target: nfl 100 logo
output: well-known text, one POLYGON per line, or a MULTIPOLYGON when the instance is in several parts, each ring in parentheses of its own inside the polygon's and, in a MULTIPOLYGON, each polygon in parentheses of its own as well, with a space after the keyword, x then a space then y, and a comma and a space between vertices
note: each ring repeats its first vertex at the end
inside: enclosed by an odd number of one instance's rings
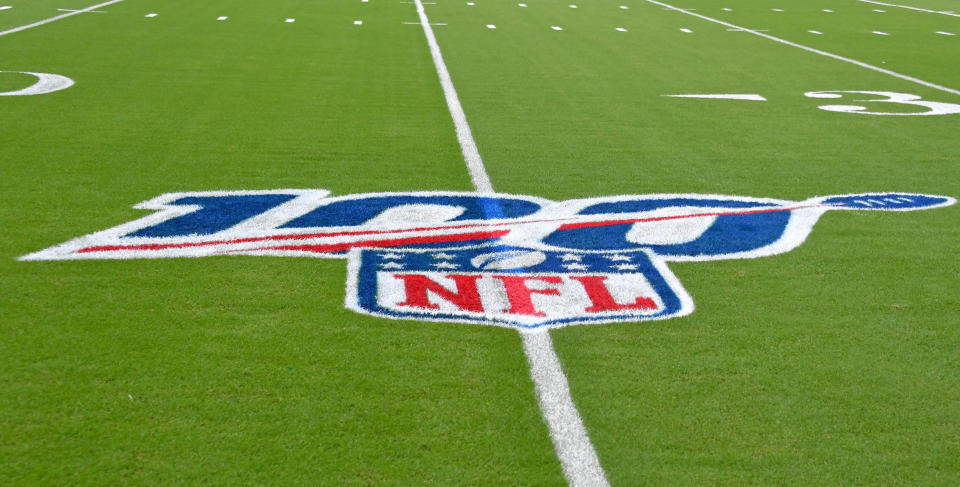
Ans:
POLYGON ((20 258, 26 260, 161 258, 225 255, 269 255, 349 259, 345 305, 354 311, 388 318, 466 322, 533 330, 580 324, 664 319, 692 313, 693 301, 667 266, 668 262, 754 258, 787 252, 803 243, 820 217, 829 210, 909 211, 954 205, 952 197, 907 193, 871 193, 809 198, 803 201, 702 194, 630 195, 555 201, 529 196, 459 192, 419 192, 358 194, 333 197, 325 190, 273 190, 269 191, 224 191, 165 194, 134 206, 154 213, 126 224, 78 238, 20 258))

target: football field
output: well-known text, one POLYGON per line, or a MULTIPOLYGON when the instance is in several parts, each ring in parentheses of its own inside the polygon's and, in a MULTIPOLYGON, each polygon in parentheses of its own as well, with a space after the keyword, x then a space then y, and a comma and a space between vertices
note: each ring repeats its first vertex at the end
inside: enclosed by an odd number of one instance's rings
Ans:
POLYGON ((208 0, 0 0, 0 231, 0 485, 322 485, 326 486, 959 485, 960 479, 960 188, 960 0, 208 0))

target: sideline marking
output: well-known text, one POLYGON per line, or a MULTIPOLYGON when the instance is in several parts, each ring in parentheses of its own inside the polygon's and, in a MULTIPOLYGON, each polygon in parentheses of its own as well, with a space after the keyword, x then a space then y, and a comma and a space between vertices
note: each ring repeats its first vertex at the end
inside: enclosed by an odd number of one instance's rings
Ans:
POLYGON ((960 14, 955 13, 951 11, 940 11, 916 7, 912 6, 895 4, 887 3, 871 0, 857 0, 861 2, 890 7, 895 7, 924 12, 951 16, 954 17, 960 17, 960 14))
POLYGON ((471 179, 477 191, 483 193, 494 193, 493 189, 478 150, 461 104, 444 61, 430 23, 426 14, 421 0, 415 0, 416 7, 420 20, 438 75, 451 116, 455 125, 456 132, 471 179))
POLYGON ((715 99, 745 100, 752 101, 766 101, 766 98, 758 94, 679 94, 675 95, 661 95, 665 97, 686 98, 715 99))
POLYGON ((957 34, 955 34, 950 32, 942 31, 937 31, 936 34, 944 35, 949 36, 953 36, 957 34))
POLYGON ((647 2, 714 23, 733 28, 738 28, 744 31, 776 42, 855 65, 927 87, 960 96, 960 90, 951 88, 926 81, 856 60, 793 42, 761 32, 743 27, 677 7, 655 0, 646 0, 647 2))
POLYGON ((52 17, 29 24, 4 31, 0 32, 0 36, 7 35, 50 23, 59 20, 82 13, 95 10, 99 8, 103 7, 124 1, 125 0, 110 0, 110 1, 91 6, 86 8, 66 13, 52 17))
MULTIPOLYGON (((537 333, 521 333, 525 353, 530 364, 531 374, 540 406, 564 473, 570 485, 576 487, 596 486, 610 487, 589 437, 570 395, 569 386, 547 331, 543 330, 537 333)), ((455 90, 421 0, 415 0, 418 13, 456 129, 470 177, 477 191, 489 193, 494 192, 455 90)))

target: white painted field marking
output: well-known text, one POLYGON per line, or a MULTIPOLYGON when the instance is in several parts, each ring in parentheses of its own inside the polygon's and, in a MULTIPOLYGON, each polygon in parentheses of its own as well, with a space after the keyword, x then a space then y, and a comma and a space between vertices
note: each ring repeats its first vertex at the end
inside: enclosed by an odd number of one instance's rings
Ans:
POLYGON ((918 95, 906 93, 879 91, 815 91, 804 93, 807 98, 828 99, 842 98, 846 94, 857 94, 870 95, 875 98, 853 100, 857 102, 917 106, 927 108, 926 112, 894 112, 870 111, 867 107, 860 105, 824 105, 817 107, 822 110, 834 112, 882 116, 928 116, 960 114, 960 104, 948 103, 924 100, 918 95))
POLYGON ((553 346, 549 331, 521 333, 525 353, 529 361, 539 403, 547 423, 564 472, 571 486, 609 486, 580 416, 572 400, 567 380, 553 346))
POLYGON ((0 73, 15 73, 31 75, 37 78, 37 81, 32 85, 19 90, 6 92, 0 92, 0 96, 24 96, 44 94, 66 89, 74 85, 74 81, 66 76, 48 73, 23 72, 13 71, 0 71, 0 73))
POLYGON ((109 13, 105 11, 93 10, 87 10, 83 11, 75 9, 72 9, 58 8, 57 11, 69 12, 82 13, 109 13))
POLYGON ((561 31, 564 29, 558 26, 553 26, 550 28, 556 31, 561 31))
POLYGON ((881 13, 885 13, 887 11, 880 9, 873 9, 873 12, 881 13))
POLYGON ((519 3, 518 6, 522 8, 528 7, 527 6, 527 4, 523 3, 519 3))
POLYGON ((723 8, 722 10, 726 12, 732 12, 733 10, 729 8, 723 8))
POLYGON ((0 36, 2 36, 18 32, 53 22, 75 15, 117 3, 124 1, 125 0, 110 0, 110 1, 102 3, 72 12, 69 12, 36 22, 0 32, 0 36))
POLYGON ((686 28, 681 28, 680 30, 685 33, 692 33, 694 32, 690 29, 686 28))
POLYGON ((871 32, 874 34, 885 36, 889 36, 891 34, 884 32, 875 30, 871 32))
POLYGON ((770 10, 773 10, 771 11, 778 12, 784 12, 784 10, 779 8, 774 8, 770 10))
POLYGON ((10 9, 13 7, 11 6, 0 6, 0 10, 5 10, 10 9))
POLYGON ((156 13, 149 13, 144 16, 147 18, 153 18, 158 16, 158 14, 156 13))
POLYGON ((627 29, 626 29, 622 27, 618 27, 617 26, 616 31, 623 32, 627 32, 627 29))
MULTIPOLYGON (((525 353, 529 362, 537 396, 564 473, 570 485, 575 487, 588 486, 609 487, 606 477, 571 397, 567 381, 547 331, 536 333, 521 333, 525 353)), ((415 0, 418 14, 456 130, 469 174, 476 190, 482 193, 494 192, 451 79, 421 0, 415 0)))
POLYGON ((493 24, 488 24, 485 26, 489 29, 496 29, 496 26, 493 24))
POLYGON ((356 25, 362 25, 363 23, 363 21, 361 20, 354 20, 353 24, 356 25))
POLYGON ((821 35, 824 33, 816 30, 808 30, 809 33, 817 35, 821 35))
MULTIPOLYGON (((728 28, 727 31, 734 32, 746 32, 748 31, 741 28, 728 28)), ((754 29, 755 31, 760 32, 766 32, 770 30, 768 29, 754 29)))
POLYGON ((834 10, 828 9, 823 9, 822 11, 826 13, 834 13, 834 10))
POLYGON ((655 0, 646 0, 647 2, 664 7, 717 24, 729 27, 743 29, 747 32, 779 43, 858 66, 934 89, 960 96, 960 90, 947 87, 926 81, 849 58, 800 44, 767 34, 733 24, 717 19, 683 9, 655 0))
POLYGON ((661 95, 666 97, 685 98, 714 99, 745 100, 750 101, 766 101, 766 98, 758 94, 679 94, 675 95, 661 95))
POLYGON ((289 23, 293 23, 297 20, 294 18, 288 18, 284 20, 286 21, 284 22, 289 23))
POLYGON ((956 34, 950 32, 942 31, 937 31, 936 34, 944 35, 949 36, 955 36, 956 34))
POLYGON ((928 9, 905 5, 896 4, 881 2, 873 0, 857 0, 861 2, 890 7, 900 8, 923 12, 930 13, 945 15, 956 17, 960 17, 960 14, 950 11, 940 11, 928 9))
POLYGON ((569 5, 569 8, 574 9, 578 8, 578 6, 576 5, 569 5))
POLYGON ((224 21, 228 19, 228 17, 226 16, 221 16, 216 19, 218 21, 224 21))
POLYGON ((455 127, 458 140, 472 181, 478 192, 489 193, 494 192, 481 157, 478 150, 461 104, 446 66, 428 18, 426 14, 421 0, 415 0, 416 7, 420 20, 440 81, 455 127))

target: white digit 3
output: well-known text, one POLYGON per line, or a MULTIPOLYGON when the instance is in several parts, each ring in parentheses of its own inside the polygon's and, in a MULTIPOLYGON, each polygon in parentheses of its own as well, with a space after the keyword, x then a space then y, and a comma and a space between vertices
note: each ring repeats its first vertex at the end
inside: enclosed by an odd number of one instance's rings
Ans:
POLYGON ((917 106, 929 109, 923 112, 892 112, 870 111, 867 107, 859 105, 822 105, 818 107, 823 110, 835 112, 888 116, 919 116, 955 114, 960 113, 960 104, 947 103, 943 102, 923 101, 921 96, 906 93, 879 91, 815 91, 804 93, 807 98, 831 99, 842 98, 844 93, 850 93, 872 95, 885 98, 875 98, 854 100, 855 102, 888 103, 917 106))
POLYGON ((15 96, 36 95, 54 92, 68 88, 74 84, 73 80, 67 77, 61 75, 46 73, 23 72, 15 71, 0 71, 0 73, 15 73, 31 75, 38 79, 35 83, 25 88, 19 90, 4 92, 0 92, 0 96, 15 96))

